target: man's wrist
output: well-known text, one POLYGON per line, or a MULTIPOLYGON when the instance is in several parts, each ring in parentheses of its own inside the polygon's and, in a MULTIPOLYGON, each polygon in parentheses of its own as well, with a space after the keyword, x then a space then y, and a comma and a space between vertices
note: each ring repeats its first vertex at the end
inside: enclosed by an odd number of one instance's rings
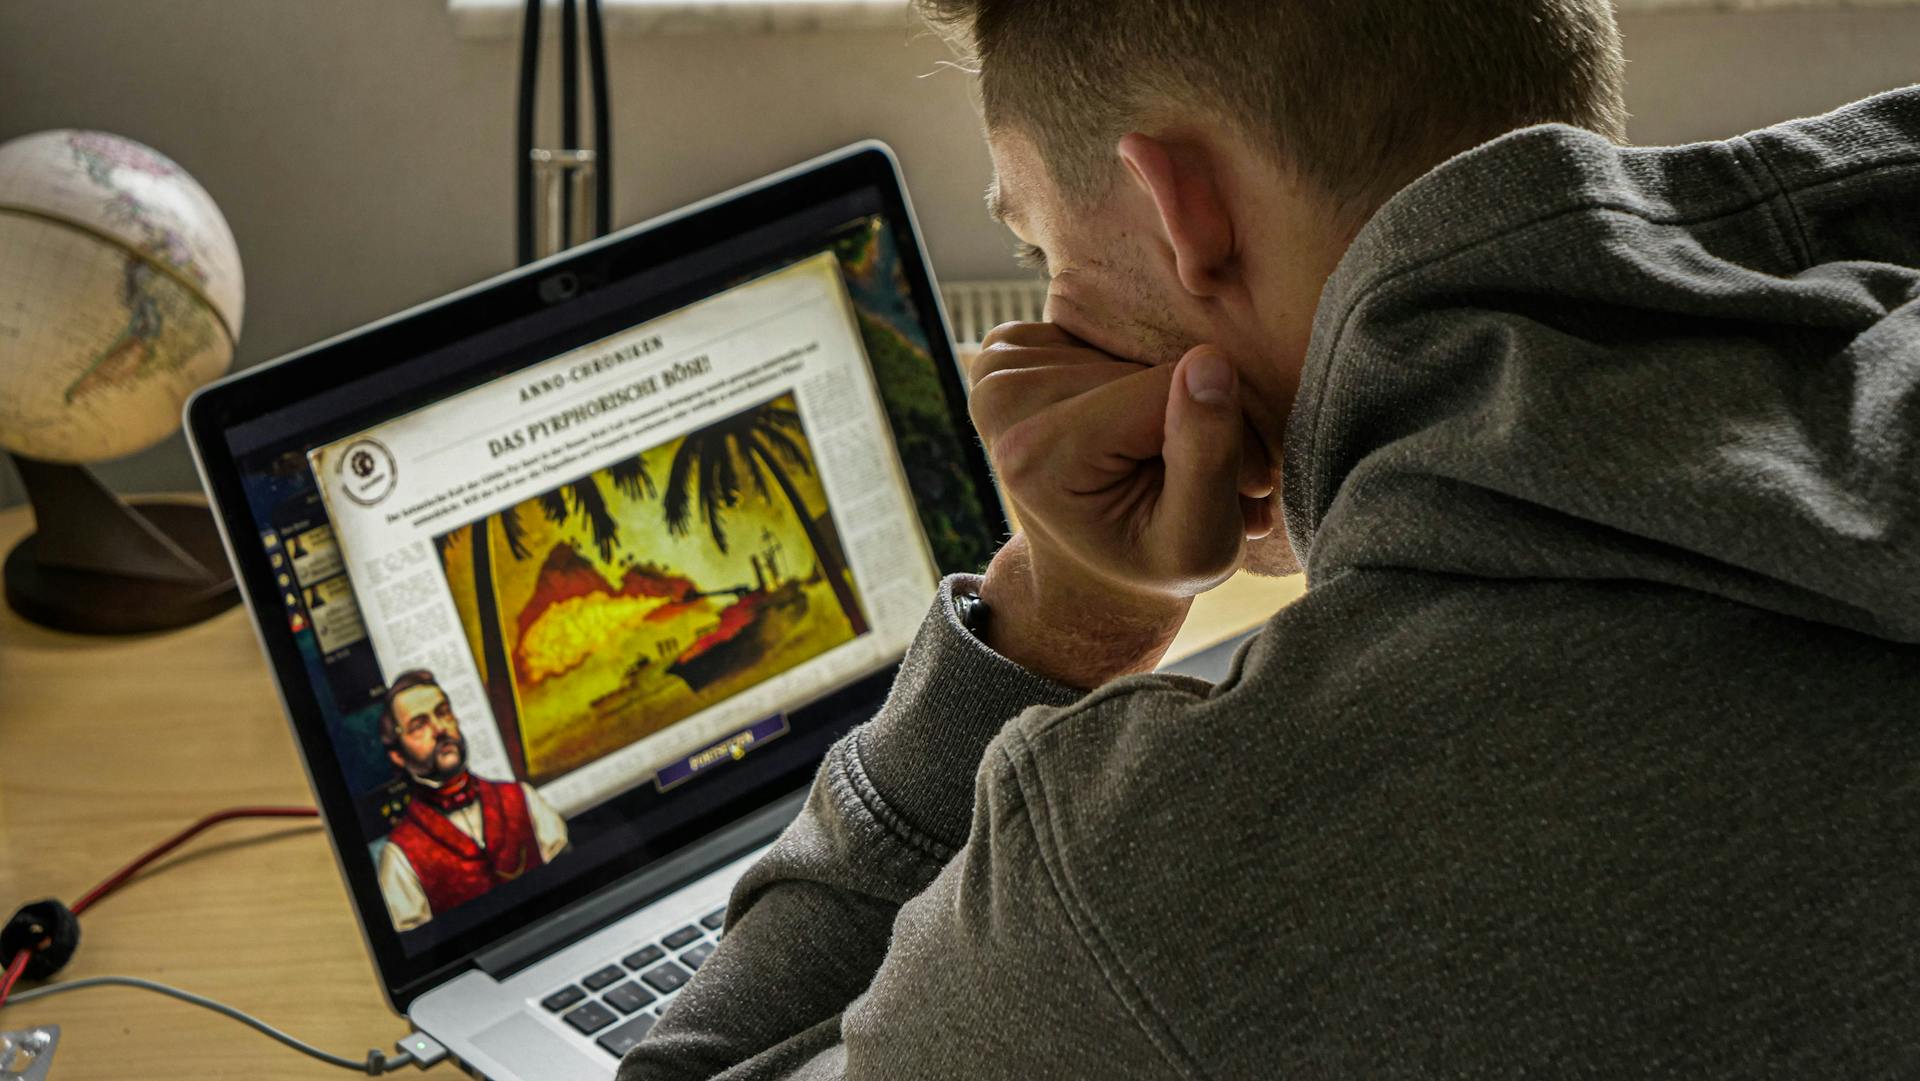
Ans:
POLYGON ((1037 564, 1026 537, 1017 534, 992 560, 980 585, 984 634, 976 630, 984 642, 1002 656, 1038 674, 1070 686, 1089 689, 1121 676, 1154 668, 1183 623, 1190 600, 1130 590, 1044 559, 1037 564))

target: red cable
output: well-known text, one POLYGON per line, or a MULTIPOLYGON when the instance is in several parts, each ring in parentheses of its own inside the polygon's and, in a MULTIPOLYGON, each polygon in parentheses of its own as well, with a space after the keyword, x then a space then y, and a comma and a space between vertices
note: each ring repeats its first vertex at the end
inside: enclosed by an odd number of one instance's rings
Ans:
POLYGON ((4 1004, 14 985, 24 970, 31 955, 30 951, 22 949, 18 952, 5 972, 4 978, 0 978, 0 1006, 4 1004))
POLYGON ((312 808, 278 807, 240 807, 210 814, 166 841, 154 847, 112 875, 69 907, 76 917, 106 895, 119 887, 146 866, 206 829, 221 822, 241 818, 292 818, 317 817, 317 811, 312 808))
MULTIPOLYGON (((318 811, 312 808, 288 807, 239 807, 210 814, 130 862, 91 890, 68 909, 75 917, 124 884, 146 866, 212 826, 230 820, 248 818, 304 818, 317 817, 318 811)), ((4 1006, 5 1001, 24 970, 31 954, 29 950, 20 950, 7 968, 4 977, 0 977, 0 1006, 4 1006)))

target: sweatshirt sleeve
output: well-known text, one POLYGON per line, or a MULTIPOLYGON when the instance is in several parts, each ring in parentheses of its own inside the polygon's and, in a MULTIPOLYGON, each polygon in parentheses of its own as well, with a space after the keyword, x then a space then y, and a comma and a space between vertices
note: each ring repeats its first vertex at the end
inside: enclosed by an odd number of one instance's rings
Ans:
POLYGON ((1097 968, 1085 957, 1058 956, 1074 934, 1048 883, 1018 783, 999 758, 986 761, 988 745, 1008 722, 1032 706, 1068 706, 1081 693, 1034 675, 989 650, 959 624, 953 610, 953 590, 977 588, 977 579, 949 578, 907 656, 885 707, 829 751, 801 815, 735 888, 722 943, 653 1034, 621 1064, 621 1081, 726 1078, 982 1075, 977 1061, 952 1061, 956 1023, 1025 1027, 1026 1010, 1064 1009, 1084 1022, 1100 987, 1097 968))

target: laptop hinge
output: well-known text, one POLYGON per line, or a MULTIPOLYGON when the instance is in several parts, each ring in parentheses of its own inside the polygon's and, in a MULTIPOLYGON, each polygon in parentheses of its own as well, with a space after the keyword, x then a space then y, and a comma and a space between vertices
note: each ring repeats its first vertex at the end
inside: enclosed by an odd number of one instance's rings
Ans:
POLYGON ((803 788, 554 914, 538 919, 532 926, 474 955, 476 967, 498 980, 506 978, 559 949, 607 925, 776 837, 798 814, 809 790, 803 788))

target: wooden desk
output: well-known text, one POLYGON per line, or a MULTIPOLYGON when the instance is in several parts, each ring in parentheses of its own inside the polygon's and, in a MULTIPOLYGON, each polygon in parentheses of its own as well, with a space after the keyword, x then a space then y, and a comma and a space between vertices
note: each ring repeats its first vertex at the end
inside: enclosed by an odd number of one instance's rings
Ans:
MULTIPOLYGON (((0 608, 0 918, 27 901, 54 896, 70 904, 120 865, 206 813, 237 804, 311 805, 313 801, 250 622, 242 608, 182 631, 130 638, 87 638, 43 630, 0 608)), ((387 1050, 409 1027, 385 1006, 335 865, 317 822, 224 823, 166 858, 82 916, 82 947, 59 979, 118 973, 156 979, 232 1004, 330 1052, 358 1059, 372 1045, 387 1050)), ((63 1029, 52 1081, 181 1077, 212 1079, 323 1078, 349 1075, 300 1056, 223 1017, 143 991, 108 987, 0 1009, 0 1030, 57 1022, 63 1029)), ((1238 581, 1201 600, 1175 648, 1181 654, 1217 642, 1266 617, 1298 592, 1298 579, 1238 581)), ((0 510, 0 553, 9 550, 32 526, 28 511, 0 510)))
MULTIPOLYGON (((241 608, 181 631, 128 638, 90 638, 43 630, 0 606, 0 909, 51 896, 70 903, 125 862, 208 812, 239 804, 312 805, 313 800, 248 617, 241 608)), ((117 974, 149 977, 229 1003, 324 1049, 358 1059, 371 1046, 386 1048, 410 1030, 385 1005, 329 848, 317 821, 223 823, 159 862, 83 915, 81 948, 59 978, 117 974)), ((63 1036, 53 1062, 52 1081, 181 1077, 246 1079, 347 1076, 212 1013, 143 991, 106 987, 0 1009, 0 1030, 58 1022, 63 1036)), ((0 551, 8 550, 32 527, 29 511, 0 511, 0 551)))

